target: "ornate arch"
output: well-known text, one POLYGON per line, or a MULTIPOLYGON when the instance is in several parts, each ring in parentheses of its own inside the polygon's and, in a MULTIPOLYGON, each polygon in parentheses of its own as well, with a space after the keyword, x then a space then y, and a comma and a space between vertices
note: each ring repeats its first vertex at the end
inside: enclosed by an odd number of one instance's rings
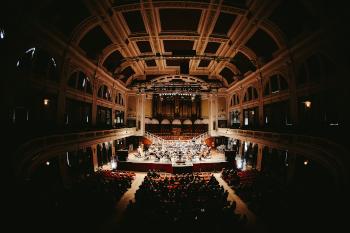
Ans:
POLYGON ((243 104, 243 102, 247 102, 258 99, 260 95, 259 90, 260 89, 256 87, 256 83, 252 83, 254 84, 251 84, 245 87, 242 92, 242 96, 240 97, 244 97, 239 100, 242 102, 243 104), (257 94, 257 98, 250 100, 244 101, 244 98, 246 95, 248 91, 248 90, 251 86, 253 88, 253 92, 255 88, 257 94))
POLYGON ((122 49, 122 46, 119 44, 111 44, 109 45, 105 48, 104 49, 101 56, 99 65, 103 65, 105 61, 113 52, 118 51, 125 57, 125 55, 122 49))
POLYGON ((99 25, 99 20, 96 16, 92 16, 88 18, 87 18, 76 27, 73 32, 72 35, 71 43, 77 46, 78 46, 80 42, 88 32, 98 25, 99 25))
POLYGON ((286 47, 286 37, 282 31, 272 22, 267 19, 265 19, 261 22, 260 27, 263 31, 264 31, 274 40, 276 44, 279 49, 286 47))
POLYGON ((270 81, 270 77, 274 76, 275 75, 279 75, 283 77, 281 78, 284 78, 288 85, 289 87, 290 85, 290 80, 286 72, 284 72, 280 70, 275 70, 271 72, 266 75, 264 75, 264 77, 267 77, 263 79, 263 88, 265 88, 265 85, 270 81))

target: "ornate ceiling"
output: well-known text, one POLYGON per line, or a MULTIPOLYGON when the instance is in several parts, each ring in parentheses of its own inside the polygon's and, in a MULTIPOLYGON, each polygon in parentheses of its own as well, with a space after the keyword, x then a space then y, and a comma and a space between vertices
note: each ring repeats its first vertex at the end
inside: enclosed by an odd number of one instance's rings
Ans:
POLYGON ((81 48, 82 52, 106 71, 115 79, 127 86, 131 86, 138 82, 149 81, 162 75, 174 75, 187 74, 205 81, 212 80, 220 81, 224 87, 230 86, 273 59, 282 51, 289 48, 302 36, 316 30, 319 26, 318 12, 309 10, 314 8, 300 0, 193 0, 189 1, 137 0, 79 0, 63 3, 59 1, 45 1, 41 9, 40 20, 51 26, 65 37, 68 42, 81 48))

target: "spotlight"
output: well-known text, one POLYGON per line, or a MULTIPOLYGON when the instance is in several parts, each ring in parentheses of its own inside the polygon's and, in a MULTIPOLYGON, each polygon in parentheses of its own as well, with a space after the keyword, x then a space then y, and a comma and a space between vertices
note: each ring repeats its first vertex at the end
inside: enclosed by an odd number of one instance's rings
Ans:
POLYGON ((308 160, 305 160, 304 163, 305 166, 309 165, 308 164, 308 160))
POLYGON ((44 98, 43 101, 44 106, 48 106, 50 101, 48 98, 44 98))
POLYGON ((50 164, 49 160, 48 162, 47 160, 46 165, 49 166, 50 164))
POLYGON ((0 31, 0 39, 4 39, 5 37, 5 32, 2 28, 0 31))
POLYGON ((311 108, 311 106, 312 102, 308 100, 309 101, 305 101, 304 103, 306 108, 311 108))
POLYGON ((112 170, 115 170, 117 168, 117 164, 114 160, 113 162, 112 160, 111 165, 112 170))

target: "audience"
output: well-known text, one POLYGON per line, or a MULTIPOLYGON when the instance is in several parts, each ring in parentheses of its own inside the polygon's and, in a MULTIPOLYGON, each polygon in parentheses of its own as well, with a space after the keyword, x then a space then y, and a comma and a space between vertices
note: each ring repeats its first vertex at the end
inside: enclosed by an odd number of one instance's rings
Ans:
POLYGON ((229 229, 234 229, 240 232, 244 231, 246 218, 234 213, 236 203, 228 203, 227 198, 228 194, 211 173, 201 173, 174 175, 158 173, 150 170, 135 195, 136 203, 130 203, 125 213, 122 229, 126 232, 135 232, 141 230, 147 232, 220 232, 229 229))

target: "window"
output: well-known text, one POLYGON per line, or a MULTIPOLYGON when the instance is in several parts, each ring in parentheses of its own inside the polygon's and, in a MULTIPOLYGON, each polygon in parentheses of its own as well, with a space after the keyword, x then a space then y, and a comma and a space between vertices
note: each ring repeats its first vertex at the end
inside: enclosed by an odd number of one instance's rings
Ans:
POLYGON ((70 77, 68 81, 68 86, 75 89, 85 92, 89 94, 92 94, 92 86, 90 80, 90 79, 86 74, 81 71, 76 71, 78 72, 74 72, 70 77))
POLYGON ((279 93, 280 91, 288 89, 288 84, 284 77, 280 75, 274 75, 270 77, 264 88, 264 91, 263 95, 266 96, 273 94, 279 93))
POLYGON ((247 90, 244 96, 244 102, 250 101, 254 100, 258 98, 258 93, 256 89, 257 88, 255 88, 251 86, 252 87, 247 88, 247 90))
POLYGON ((27 75, 30 74, 31 77, 39 79, 47 79, 55 81, 59 79, 57 63, 56 59, 50 55, 47 51, 33 47, 31 47, 25 51, 23 55, 20 57, 16 63, 16 66, 19 71, 27 75))
POLYGON ((234 94, 231 99, 231 106, 234 106, 239 104, 239 99, 238 94, 234 94))
POLYGON ((106 85, 103 85, 99 88, 98 93, 98 97, 104 99, 109 100, 107 101, 111 101, 111 95, 110 91, 106 85))

